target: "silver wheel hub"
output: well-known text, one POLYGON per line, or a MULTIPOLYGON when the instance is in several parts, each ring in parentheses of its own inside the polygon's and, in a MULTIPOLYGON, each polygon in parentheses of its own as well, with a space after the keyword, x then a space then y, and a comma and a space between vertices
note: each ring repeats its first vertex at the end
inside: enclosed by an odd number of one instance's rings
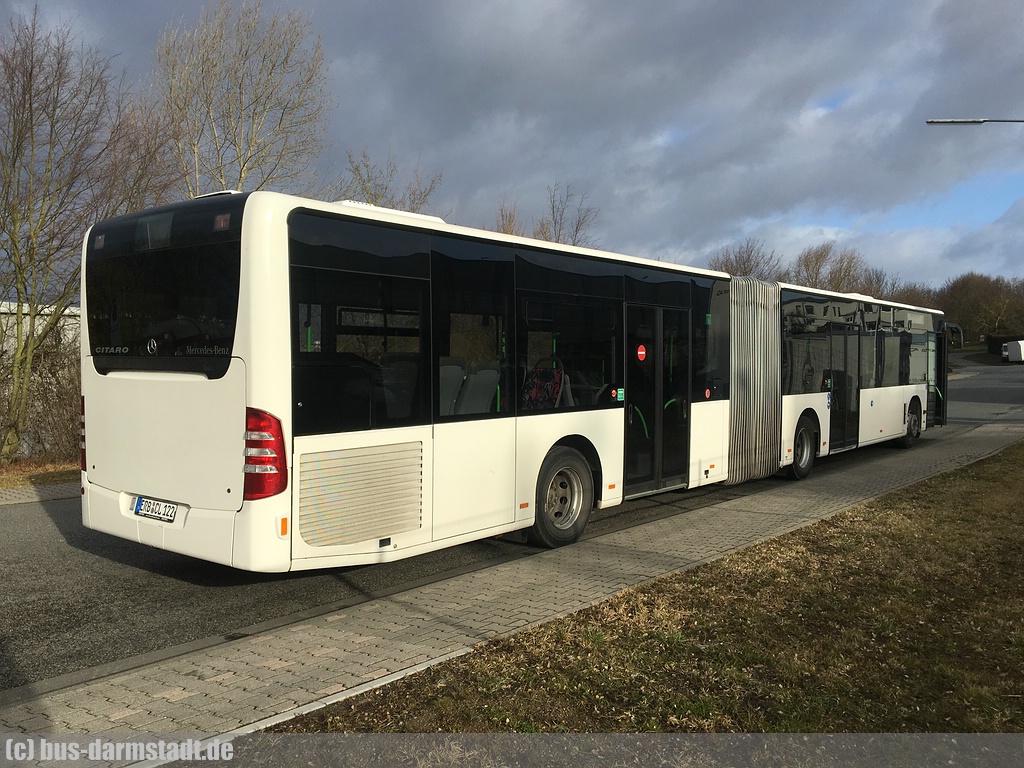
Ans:
POLYGON ((566 467, 555 473, 547 489, 545 507, 543 512, 556 528, 563 530, 570 528, 579 517, 582 511, 583 489, 583 482, 577 472, 570 468, 566 467))
POLYGON ((811 450, 809 433, 802 431, 797 435, 795 449, 795 460, 797 464, 802 465, 806 463, 810 455, 811 450))

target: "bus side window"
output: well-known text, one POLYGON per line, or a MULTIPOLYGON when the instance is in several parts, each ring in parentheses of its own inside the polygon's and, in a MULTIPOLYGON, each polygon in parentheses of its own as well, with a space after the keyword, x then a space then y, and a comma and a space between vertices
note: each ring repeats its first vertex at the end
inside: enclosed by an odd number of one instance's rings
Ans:
POLYGON ((829 307, 817 297, 785 289, 782 292, 782 360, 783 364, 782 393, 786 395, 806 394, 814 392, 831 391, 834 382, 831 359, 831 345, 827 322, 829 307))
POLYGON ((894 325, 893 309, 889 307, 882 307, 880 314, 880 319, 878 341, 878 351, 876 364, 879 371, 877 378, 879 385, 885 387, 900 385, 901 336, 894 325))
POLYGON ((295 266, 292 272, 294 338, 293 371, 293 408, 297 434, 323 434, 428 422, 427 397, 429 382, 424 373, 429 330, 426 281, 401 277, 373 275, 295 266))
POLYGON ((519 367, 522 373, 522 393, 519 400, 519 408, 525 412, 550 409, 616 407, 620 405, 609 393, 619 379, 619 353, 622 343, 621 313, 616 302, 597 298, 559 297, 525 294, 520 301, 519 367))
POLYGON ((435 418, 442 421, 467 417, 495 417, 512 415, 513 379, 508 350, 510 341, 513 265, 511 252, 489 244, 435 236, 432 242, 432 264, 434 340, 434 400, 435 418))

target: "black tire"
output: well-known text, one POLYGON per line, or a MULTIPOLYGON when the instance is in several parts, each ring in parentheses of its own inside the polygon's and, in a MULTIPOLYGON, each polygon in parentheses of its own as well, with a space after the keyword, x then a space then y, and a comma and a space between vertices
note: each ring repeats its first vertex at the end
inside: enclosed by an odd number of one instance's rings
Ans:
POLYGON ((801 416, 798 422, 794 436, 793 463, 789 469, 790 479, 801 480, 805 478, 811 473, 816 455, 817 439, 813 421, 806 416, 801 416))
POLYGON ((908 449, 914 445, 921 433, 921 416, 920 405, 916 399, 911 404, 907 416, 907 429, 905 435, 897 440, 897 445, 901 448, 908 449))
POLYGON ((584 457, 574 449, 563 447, 554 447, 547 455, 541 467, 537 482, 535 522, 529 533, 529 540, 536 545, 555 548, 576 542, 581 537, 590 517, 594 504, 594 483, 591 469, 584 457))

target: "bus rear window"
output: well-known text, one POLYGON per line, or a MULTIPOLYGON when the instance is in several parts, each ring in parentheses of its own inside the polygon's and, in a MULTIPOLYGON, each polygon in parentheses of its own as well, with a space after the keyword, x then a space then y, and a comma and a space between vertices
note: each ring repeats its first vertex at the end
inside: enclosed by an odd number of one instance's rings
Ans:
POLYGON ((87 243, 84 284, 90 354, 96 370, 102 375, 115 370, 149 370, 195 372, 217 379, 226 373, 232 353, 239 294, 241 218, 246 194, 206 198, 96 224, 87 243))

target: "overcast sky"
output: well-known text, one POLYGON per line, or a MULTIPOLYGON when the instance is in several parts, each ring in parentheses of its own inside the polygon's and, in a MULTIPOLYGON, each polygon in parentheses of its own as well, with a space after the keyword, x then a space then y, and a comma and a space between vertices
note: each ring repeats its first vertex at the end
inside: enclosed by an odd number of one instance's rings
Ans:
MULTIPOLYGON (((592 0, 402 0, 264 0, 264 9, 297 8, 308 14, 328 56, 334 109, 330 138, 337 156, 364 149, 378 162, 391 156, 401 169, 444 172, 433 206, 454 223, 493 228, 500 200, 514 203, 528 223, 542 215, 548 186, 568 183, 600 211, 591 233, 603 249, 700 266, 718 250, 754 236, 789 261, 807 246, 833 239, 905 281, 941 282, 971 270, 995 276, 1024 277, 1024 125, 927 126, 927 117, 1024 118, 1024 3, 1020 0, 756 0, 592 0)), ((139 77, 152 70, 154 44, 168 25, 192 25, 206 3, 139 0, 39 0, 46 21, 70 21, 86 43, 117 57, 116 64, 139 77)), ((31 9, 31 3, 2 1, 8 12, 31 9)))

